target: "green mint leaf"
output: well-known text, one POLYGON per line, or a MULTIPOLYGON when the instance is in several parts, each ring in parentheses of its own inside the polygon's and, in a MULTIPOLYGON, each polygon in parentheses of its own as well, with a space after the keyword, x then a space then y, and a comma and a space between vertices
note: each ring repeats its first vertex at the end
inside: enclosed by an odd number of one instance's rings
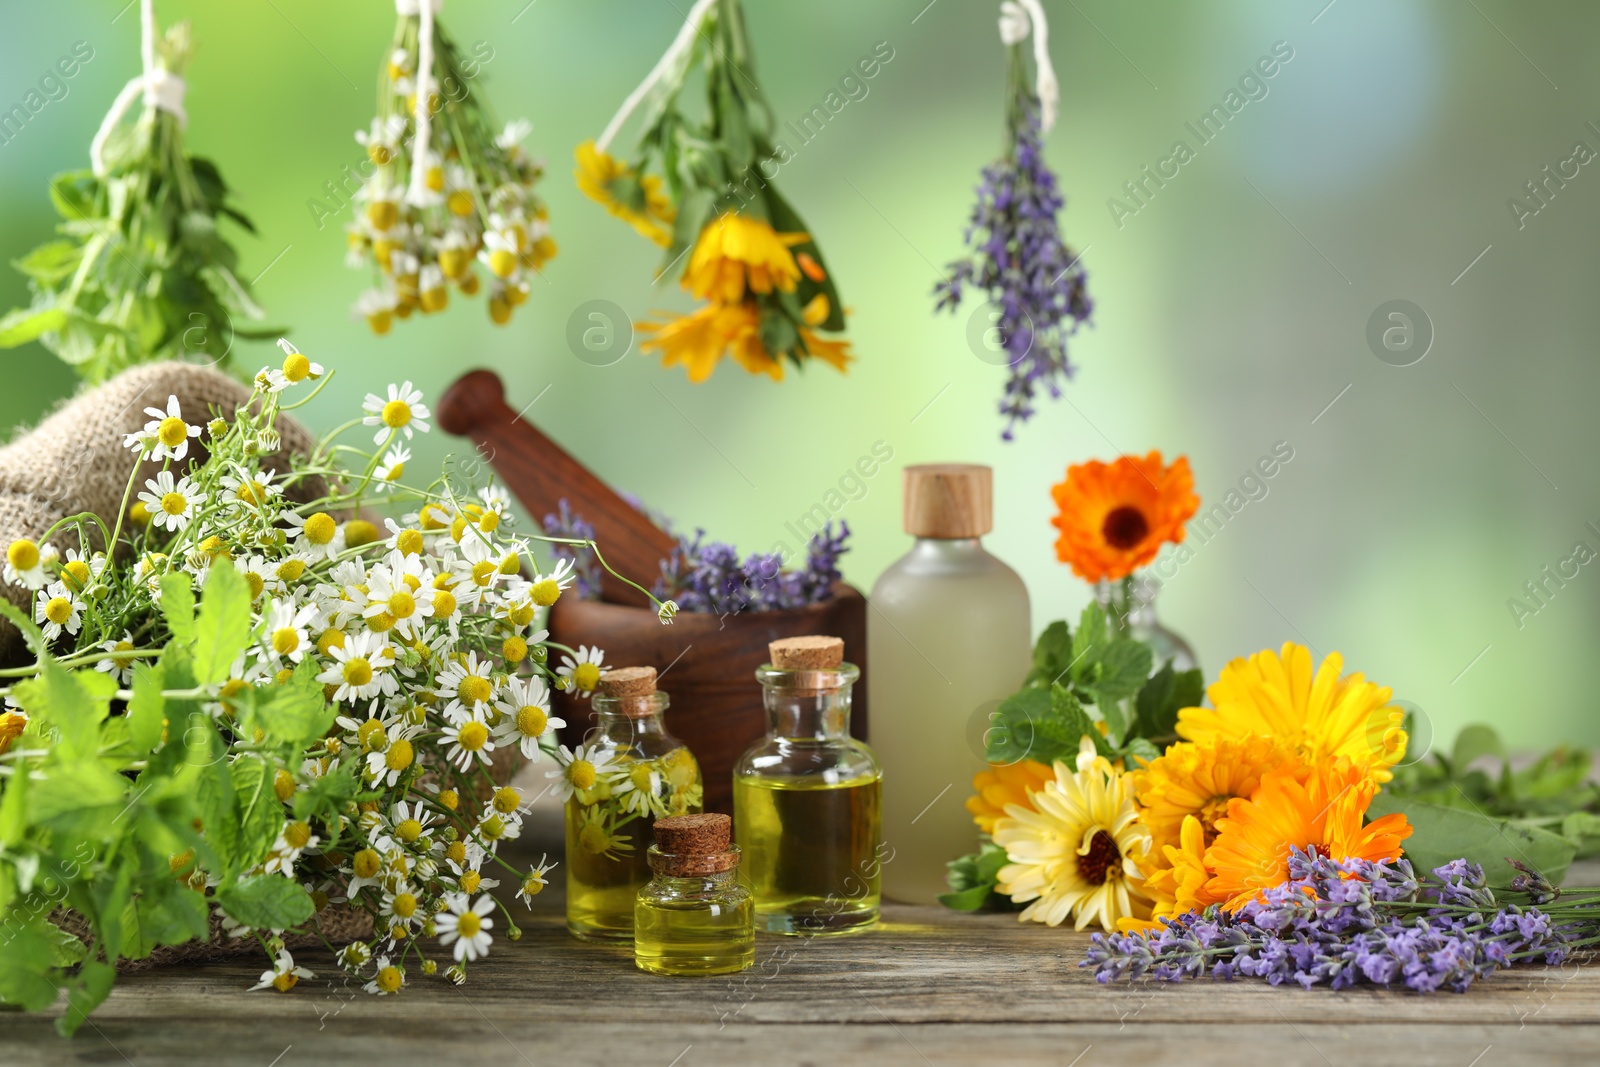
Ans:
POLYGON ((140 662, 135 665, 131 688, 133 696, 128 704, 126 716, 130 746, 136 757, 146 755, 161 743, 166 715, 166 703, 162 691, 164 684, 164 671, 159 662, 155 664, 140 662))
POLYGON ((227 679, 233 663, 245 649, 251 636, 251 593, 243 577, 232 563, 226 560, 218 560, 209 569, 195 626, 195 680, 202 685, 218 684, 227 679))
POLYGON ((335 710, 327 703, 322 685, 316 681, 315 665, 308 659, 300 664, 286 683, 267 687, 253 687, 241 691, 237 698, 242 719, 247 729, 260 729, 271 739, 301 748, 323 737, 334 722, 335 710))
POLYGON ((109 995, 116 979, 115 967, 111 964, 99 961, 91 960, 82 964, 75 979, 66 985, 68 997, 66 1011, 55 1021, 55 1029, 64 1037, 71 1037, 89 1016, 109 995))
POLYGON ((287 929, 308 921, 314 912, 313 902, 302 886, 294 880, 277 874, 261 874, 219 887, 215 897, 224 910, 234 921, 259 930, 287 929))
POLYGON ((196 640, 195 605, 191 576, 182 572, 171 572, 162 576, 160 582, 161 596, 160 607, 170 632, 177 643, 187 647, 192 646, 196 640))
POLYGON ((1471 763, 1481 757, 1491 755, 1504 758, 1506 754, 1505 746, 1498 734, 1493 728, 1483 724, 1472 724, 1463 728, 1457 736, 1452 751, 1451 762, 1457 774, 1464 774, 1471 763))
POLYGON ((1402 799, 1380 792, 1368 810, 1370 819, 1396 811, 1403 812, 1414 831, 1403 843, 1404 852, 1420 873, 1461 858, 1484 867, 1490 886, 1506 887, 1517 872, 1506 862, 1513 858, 1539 870, 1555 884, 1560 882, 1576 853, 1576 846, 1566 838, 1546 830, 1495 819, 1476 811, 1402 799))
POLYGON ((1067 623, 1061 619, 1049 624, 1040 635, 1033 650, 1032 668, 1026 684, 1044 688, 1064 678, 1072 662, 1073 650, 1072 640, 1067 623))

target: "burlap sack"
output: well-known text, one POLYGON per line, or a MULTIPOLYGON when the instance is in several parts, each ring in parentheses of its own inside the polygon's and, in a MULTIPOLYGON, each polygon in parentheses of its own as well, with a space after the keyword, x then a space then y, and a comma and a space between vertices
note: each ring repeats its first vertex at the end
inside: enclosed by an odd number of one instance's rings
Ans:
MULTIPOLYGON (((230 417, 251 393, 246 386, 214 369, 177 362, 161 362, 130 369, 112 380, 64 402, 34 429, 21 434, 0 451, 0 551, 18 537, 37 539, 59 518, 89 510, 111 525, 121 504, 133 455, 124 445, 124 434, 140 430, 152 418, 144 412, 147 407, 165 409, 169 396, 177 396, 186 421, 200 425, 218 413, 230 417)), ((300 423, 282 416, 275 423, 283 441, 277 462, 289 454, 309 455, 316 441, 300 423)), ((19 632, 10 622, 0 619, 0 662, 10 667, 30 661, 19 632)), ((24 587, 0 582, 0 592, 26 613, 32 614, 32 593, 24 587)), ((161 464, 147 461, 136 482, 136 492, 161 464)), ((190 449, 204 459, 204 435, 190 441, 190 449)))

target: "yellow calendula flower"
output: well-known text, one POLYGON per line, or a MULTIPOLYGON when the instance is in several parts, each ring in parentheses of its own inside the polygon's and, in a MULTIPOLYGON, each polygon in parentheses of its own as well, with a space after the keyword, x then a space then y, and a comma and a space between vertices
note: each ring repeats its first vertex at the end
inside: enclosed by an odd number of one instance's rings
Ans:
POLYGON ((1128 917, 1120 918, 1116 924, 1119 932, 1156 932, 1164 927, 1161 919, 1201 910, 1224 899, 1207 888, 1213 873, 1206 865, 1207 834, 1197 816, 1189 815, 1182 820, 1178 845, 1167 845, 1162 849, 1161 866, 1154 870, 1150 864, 1143 866, 1147 876, 1143 889, 1153 902, 1150 920, 1128 917))
POLYGON ((577 146, 576 153, 578 166, 575 176, 578 187, 586 196, 605 207, 611 214, 629 223, 639 234, 664 248, 671 243, 671 225, 676 217, 676 209, 663 191, 660 178, 653 175, 638 176, 628 167, 589 141, 577 146))
POLYGON ((1138 819, 1130 776, 1117 773, 1103 757, 1096 756, 1093 741, 1085 737, 1080 747, 1076 772, 1058 760, 1054 767, 1054 779, 1033 795, 1033 809, 1011 804, 995 825, 992 839, 1006 850, 1010 863, 998 871, 998 891, 1027 906, 1018 919, 1056 926, 1072 917, 1078 931, 1097 923, 1109 933, 1123 917, 1143 918, 1149 914, 1149 903, 1142 890, 1141 865, 1150 849, 1149 831, 1138 819))
MULTIPOLYGON (((722 357, 729 356, 751 374, 766 374, 774 380, 782 380, 784 372, 783 362, 766 348, 761 339, 759 307, 746 300, 737 304, 710 303, 688 314, 660 322, 642 321, 634 325, 642 337, 641 352, 662 354, 664 366, 684 365, 691 382, 702 382, 709 377, 722 357)), ((798 331, 810 354, 843 372, 852 358, 848 342, 824 340, 807 327, 798 331)))
POLYGON ((24 730, 28 721, 25 715, 14 712, 7 712, 0 715, 0 754, 4 754, 15 740, 24 730))
POLYGON ((767 221, 728 211, 705 226, 697 241, 682 280, 683 286, 699 298, 733 304, 743 300, 747 290, 754 293, 793 292, 802 273, 791 248, 810 239, 804 233, 777 233, 767 221))
POLYGON ((1404 756, 1407 742, 1402 709, 1391 703, 1392 689, 1366 681, 1361 673, 1342 675, 1342 656, 1331 652, 1313 675, 1311 655, 1306 647, 1288 641, 1278 653, 1268 650, 1230 662, 1207 692, 1213 707, 1181 709, 1176 732, 1186 740, 1200 742, 1261 736, 1294 753, 1307 765, 1320 764, 1342 755, 1370 768, 1377 782, 1387 782, 1392 776, 1389 769, 1404 756))
POLYGON ((982 833, 991 834, 997 821, 1005 815, 1007 807, 1013 805, 1032 808, 1032 795, 1054 780, 1054 772, 1052 768, 1034 760, 1025 759, 1013 764, 991 764, 989 768, 975 775, 973 779, 974 795, 967 799, 966 807, 982 833))
POLYGON ((1160 868, 1167 847, 1180 845, 1180 830, 1189 818, 1197 818, 1205 844, 1209 845, 1216 835, 1216 821, 1226 815, 1230 799, 1251 796, 1266 773, 1298 764, 1298 757, 1269 738, 1252 736, 1238 739, 1216 738, 1203 743, 1181 742, 1171 745, 1162 756, 1132 774, 1142 821, 1149 827, 1153 842, 1152 858, 1160 868))

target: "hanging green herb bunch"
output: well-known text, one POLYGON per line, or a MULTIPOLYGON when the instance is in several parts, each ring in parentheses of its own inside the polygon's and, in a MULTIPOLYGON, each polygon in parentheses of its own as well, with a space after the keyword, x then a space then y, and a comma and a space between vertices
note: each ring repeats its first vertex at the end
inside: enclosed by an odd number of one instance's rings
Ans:
POLYGON ((99 382, 132 365, 171 357, 212 364, 227 363, 237 338, 272 338, 282 331, 248 326, 264 316, 239 273, 237 253, 223 231, 224 218, 253 233, 251 221, 230 203, 229 190, 215 164, 185 152, 184 72, 192 52, 187 22, 157 35, 150 0, 143 0, 143 73, 129 82, 114 103, 91 147, 91 169, 66 172, 51 179, 49 197, 59 217, 58 236, 14 263, 29 279, 33 302, 0 318, 0 348, 12 348, 37 340, 91 382, 99 382), (141 97, 143 108, 135 123, 123 124, 122 118, 141 97))

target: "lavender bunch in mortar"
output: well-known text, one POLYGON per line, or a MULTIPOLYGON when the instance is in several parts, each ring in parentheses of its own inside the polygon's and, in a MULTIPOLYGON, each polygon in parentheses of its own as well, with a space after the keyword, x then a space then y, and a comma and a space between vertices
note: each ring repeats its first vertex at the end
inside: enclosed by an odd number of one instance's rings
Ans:
MULTIPOLYGON (((580 599, 593 599, 599 596, 601 581, 601 569, 594 552, 586 545, 554 544, 550 551, 556 560, 571 560, 574 570, 574 590, 580 599)), ((558 503, 558 512, 546 515, 540 525, 545 535, 583 541, 595 541, 594 527, 572 510, 567 499, 563 498, 558 503)))
POLYGON ((781 553, 754 553, 742 559, 731 544, 705 540, 704 530, 697 530, 693 538, 680 538, 680 545, 664 563, 654 591, 658 597, 675 600, 683 611, 728 614, 741 612, 793 609, 826 600, 840 575, 838 560, 846 550, 849 526, 841 520, 837 533, 831 522, 809 540, 804 568, 785 572, 781 553))
POLYGON ((1007 150, 1001 158, 984 168, 964 240, 972 253, 949 264, 947 278, 935 285, 936 310, 956 310, 969 288, 979 289, 992 308, 992 337, 997 335, 1009 370, 999 410, 1005 420, 1002 439, 1011 440, 1017 425, 1035 414, 1034 400, 1042 387, 1054 398, 1061 396, 1061 385, 1076 371, 1068 357, 1067 340, 1090 316, 1093 305, 1086 288, 1086 271, 1061 236, 1056 216, 1064 205, 1055 176, 1044 160, 1039 101, 1022 78, 1023 59, 1017 46, 1011 47, 1007 150))
POLYGON ((1560 893, 1526 867, 1512 887, 1528 904, 1501 902, 1486 884, 1482 867, 1459 860, 1434 869, 1429 877, 1417 879, 1409 861, 1377 862, 1356 859, 1340 862, 1293 847, 1289 857, 1290 880, 1230 915, 1216 906, 1165 920, 1163 929, 1147 934, 1094 935, 1083 967, 1093 967, 1099 982, 1146 977, 1169 982, 1208 975, 1215 978, 1256 977, 1272 984, 1327 985, 1337 990, 1363 983, 1384 986, 1400 984, 1416 992, 1466 991, 1474 981, 1517 962, 1535 960, 1558 965, 1574 950, 1600 939, 1600 897, 1584 891, 1558 907, 1551 905, 1560 893))

